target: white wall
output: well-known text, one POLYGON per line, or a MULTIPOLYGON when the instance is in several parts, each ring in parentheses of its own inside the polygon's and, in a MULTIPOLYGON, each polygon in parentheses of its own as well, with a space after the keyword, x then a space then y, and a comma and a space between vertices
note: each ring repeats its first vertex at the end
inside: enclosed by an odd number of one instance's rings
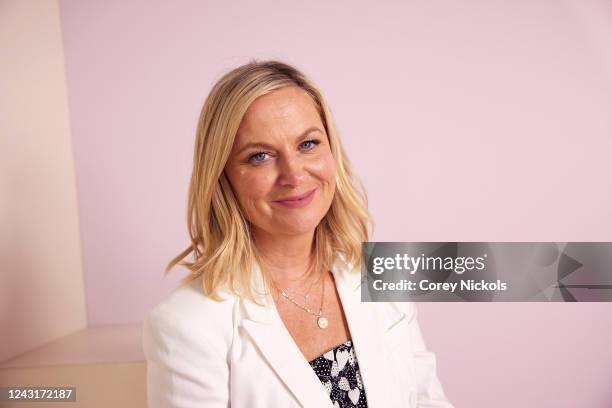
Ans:
POLYGON ((57 1, 11 0, 0 2, 0 259, 0 362, 86 326, 86 314, 80 249, 77 206, 62 39, 57 1))

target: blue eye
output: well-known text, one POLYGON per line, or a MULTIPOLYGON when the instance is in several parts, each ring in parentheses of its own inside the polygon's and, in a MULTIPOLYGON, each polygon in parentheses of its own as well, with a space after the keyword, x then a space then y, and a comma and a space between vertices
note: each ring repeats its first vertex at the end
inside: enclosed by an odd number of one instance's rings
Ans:
MULTIPOLYGON (((260 164, 268 160, 270 156, 273 156, 273 154, 266 152, 258 152, 249 156, 247 160, 249 163, 256 164, 260 164)), ((303 142, 299 145, 300 150, 305 151, 312 151, 315 147, 321 143, 321 141, 317 139, 313 139, 311 140, 307 140, 303 142)))
POLYGON ((303 142, 303 143, 300 145, 305 147, 305 150, 310 150, 314 149, 315 146, 320 144, 321 142, 320 140, 314 139, 312 140, 308 140, 303 142), (308 146, 305 146, 306 145, 308 146))
POLYGON ((249 162, 257 163, 262 162, 265 160, 265 155, 268 155, 268 153, 264 152, 259 152, 250 156, 248 159, 249 162))

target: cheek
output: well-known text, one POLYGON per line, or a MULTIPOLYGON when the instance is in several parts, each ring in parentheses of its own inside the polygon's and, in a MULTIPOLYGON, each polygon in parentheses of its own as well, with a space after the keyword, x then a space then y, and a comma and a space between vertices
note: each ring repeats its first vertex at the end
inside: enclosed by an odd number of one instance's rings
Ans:
POLYGON ((271 175, 265 174, 258 174, 248 169, 240 169, 232 176, 232 184, 238 197, 238 201, 245 207, 252 207, 254 203, 259 200, 264 199, 267 195, 273 182, 271 175))
POLYGON ((330 153, 320 157, 317 161, 313 163, 312 169, 314 174, 322 181, 329 184, 331 186, 335 186, 336 170, 335 160, 334 159, 330 151, 330 153))

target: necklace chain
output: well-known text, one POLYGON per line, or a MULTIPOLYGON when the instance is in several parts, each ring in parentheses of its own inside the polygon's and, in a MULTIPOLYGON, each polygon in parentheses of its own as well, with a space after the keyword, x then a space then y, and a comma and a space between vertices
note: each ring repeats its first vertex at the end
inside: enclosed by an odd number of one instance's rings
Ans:
POLYGON ((298 307, 309 313, 319 317, 322 315, 325 286, 324 282, 323 281, 322 288, 322 292, 320 308, 318 313, 314 313, 311 309, 302 305, 297 302, 286 293, 285 291, 281 290, 277 287, 278 290, 280 291, 281 295, 290 301, 298 307))
POLYGON ((301 294, 294 291, 288 292, 290 291, 283 291, 287 294, 290 293, 294 293, 301 296, 302 297, 306 300, 310 297, 310 292, 314 284, 314 280, 313 280, 310 285, 308 289, 305 294, 301 294))
POLYGON ((323 316, 323 308, 325 288, 325 280, 323 280, 322 285, 322 291, 320 307, 317 313, 313 312, 311 309, 300 304, 288 295, 284 290, 280 290, 274 281, 273 282, 274 285, 279 292, 284 297, 296 306, 300 308, 310 314, 314 315, 317 319, 317 324, 319 328, 324 329, 328 327, 329 323, 328 319, 323 316))

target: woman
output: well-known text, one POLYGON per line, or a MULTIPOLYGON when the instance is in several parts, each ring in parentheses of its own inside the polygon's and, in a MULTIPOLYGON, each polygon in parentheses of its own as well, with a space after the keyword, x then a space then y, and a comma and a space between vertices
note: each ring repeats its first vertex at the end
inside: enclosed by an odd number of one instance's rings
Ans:
POLYGON ((169 264, 167 271, 180 262, 192 271, 183 284, 149 314, 144 324, 143 343, 148 363, 148 395, 150 407, 376 407, 450 407, 436 377, 434 356, 425 350, 412 303, 363 303, 359 300, 361 243, 368 240, 369 219, 365 196, 355 188, 351 168, 323 97, 314 85, 293 67, 276 61, 252 62, 227 73, 214 86, 203 107, 198 126, 189 198, 188 221, 192 244, 169 264), (183 260, 191 254, 192 262, 183 260))

